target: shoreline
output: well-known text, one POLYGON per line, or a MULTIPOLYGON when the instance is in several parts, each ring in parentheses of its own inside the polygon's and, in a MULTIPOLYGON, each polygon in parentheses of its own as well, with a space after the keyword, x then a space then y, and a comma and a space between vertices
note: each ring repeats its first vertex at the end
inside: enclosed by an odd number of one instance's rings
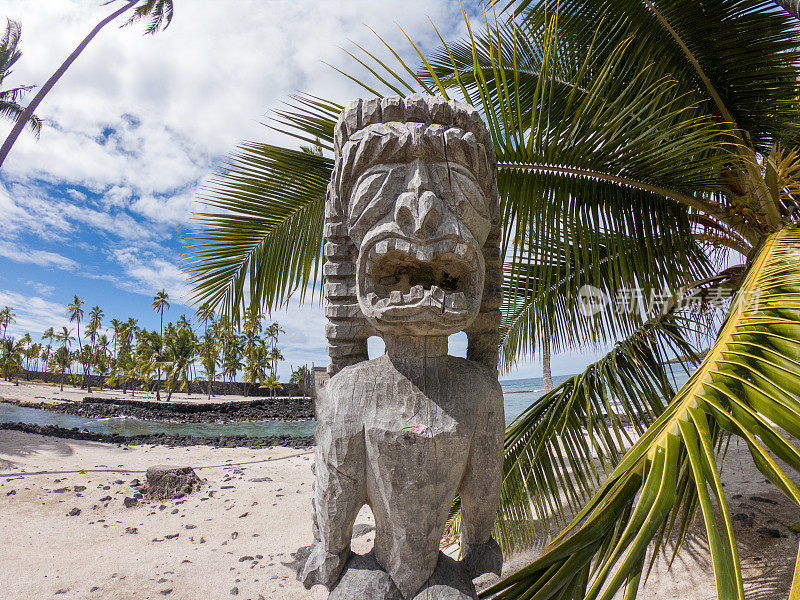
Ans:
POLYGON ((53 399, 45 401, 23 400, 0 395, 0 401, 15 406, 90 418, 131 417, 147 421, 164 421, 176 423, 227 423, 272 420, 288 422, 309 420, 314 418, 313 404, 310 398, 291 398, 289 402, 282 402, 281 398, 238 400, 221 403, 199 403, 157 402, 149 400, 125 399, 102 397, 84 397, 82 401, 53 399))
POLYGON ((278 447, 285 447, 297 449, 306 449, 314 447, 314 439, 310 436, 299 436, 279 435, 260 437, 253 437, 242 435, 231 435, 215 437, 204 437, 185 435, 155 434, 146 434, 126 436, 118 434, 106 434, 90 432, 76 428, 67 428, 51 425, 38 425, 16 422, 0 423, 0 430, 15 431, 69 440, 97 442, 122 446, 154 445, 176 448, 195 446, 208 446, 214 448, 243 448, 260 449, 278 447))

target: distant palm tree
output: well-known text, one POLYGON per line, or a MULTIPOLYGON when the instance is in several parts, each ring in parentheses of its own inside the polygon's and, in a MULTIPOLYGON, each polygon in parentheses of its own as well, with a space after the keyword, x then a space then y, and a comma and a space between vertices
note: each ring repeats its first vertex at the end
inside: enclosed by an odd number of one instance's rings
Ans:
POLYGON ((5 340, 6 334, 6 330, 9 324, 16 322, 15 315, 12 310, 9 306, 6 306, 2 309, 0 309, 0 324, 3 328, 3 340, 5 340))
POLYGON ((66 326, 63 326, 61 331, 54 335, 55 338, 64 348, 69 349, 71 341, 75 339, 72 335, 72 330, 67 328, 66 326))
POLYGON ((267 378, 263 380, 260 387, 267 389, 271 394, 274 398, 275 391, 283 387, 279 382, 279 378, 275 373, 271 373, 267 378))
POLYGON ((87 356, 89 359, 84 369, 86 378, 87 391, 91 392, 91 389, 88 376, 91 374, 91 368, 96 356, 95 351, 95 342, 100 328, 102 324, 102 320, 104 313, 99 306, 94 306, 90 312, 89 326, 90 336, 90 342, 89 349, 87 356))
POLYGON ((111 370, 112 366, 112 362, 109 356, 109 351, 110 341, 105 333, 98 336, 93 358, 94 364, 100 377, 100 391, 102 391, 104 386, 105 378, 111 370))
MULTIPOLYGON (((82 343, 80 332, 80 323, 84 316, 84 311, 82 308, 86 301, 81 300, 76 293, 74 296, 73 302, 67 305, 65 314, 69 317, 70 322, 77 321, 77 345, 78 343, 77 353, 80 362, 82 343)), ((84 364, 84 375, 86 375, 86 368, 84 364)))
POLYGON ((158 366, 164 370, 167 387, 167 401, 171 401, 171 397, 181 380, 183 386, 187 389, 192 378, 191 373, 191 367, 196 355, 198 340, 190 327, 173 326, 169 325, 165 336, 162 363, 158 366))
MULTIPOLYGON (((126 25, 142 20, 150 20, 145 33, 154 34, 168 27, 173 17, 173 0, 121 0, 124 4, 98 23, 48 80, 39 90, 27 107, 18 114, 16 123, 0 149, 0 168, 8 155, 13 145, 26 125, 30 125, 34 112, 45 97, 95 36, 108 24, 123 14, 133 9, 133 13, 125 24, 126 25)), ((19 35, 19 25, 16 25, 16 36, 8 36, 18 41, 19 35)), ((105 4, 110 4, 118 0, 108 0, 105 4)), ((0 68, 3 66, 0 60, 0 68)))
POLYGON ((93 346, 99 329, 100 329, 102 324, 102 320, 104 313, 99 306, 94 306, 91 310, 89 315, 90 319, 89 321, 91 341, 91 345, 93 346))
POLYGON ((64 372, 69 368, 72 361, 72 356, 66 346, 61 346, 56 351, 53 356, 51 367, 54 372, 60 372, 60 389, 63 393, 64 372))
POLYGON ((214 311, 209 303, 204 303, 198 309, 196 313, 197 319, 203 323, 204 333, 201 345, 201 363, 206 373, 208 380, 207 391, 209 402, 212 392, 213 381, 216 376, 216 368, 219 362, 217 354, 218 349, 212 325, 212 331, 209 335, 208 321, 214 321, 214 311))
POLYGON ((155 295, 153 299, 152 306, 153 310, 160 313, 160 335, 164 336, 163 335, 163 313, 165 308, 168 309, 170 308, 169 299, 169 294, 163 289, 155 295))
POLYGON ((117 345, 120 332, 120 328, 122 327, 123 323, 122 321, 116 318, 114 318, 109 321, 113 331, 113 347, 114 345, 113 356, 116 361, 117 355, 117 345))
POLYGON ((22 368, 22 364, 23 346, 21 342, 15 342, 13 336, 12 338, 4 339, 0 343, 0 366, 2 369, 3 377, 8 381, 12 381, 12 378, 18 377, 18 373, 22 368))
MULTIPOLYGON (((21 27, 19 23, 8 19, 5 32, 0 42, 0 116, 17 120, 21 118, 25 110, 18 102, 28 91, 32 90, 34 86, 18 86, 2 91, 3 80, 11 75, 13 66, 22 54, 18 47, 21 34, 21 27)), ((22 130, 26 125, 38 136, 41 130, 41 121, 32 111, 21 123, 22 130)))
POLYGON ((218 350, 218 345, 213 327, 210 331, 207 327, 205 333, 202 338, 199 348, 201 356, 201 363, 207 379, 207 397, 209 402, 212 394, 212 387, 217 375, 217 368, 221 363, 218 350))
POLYGON ((57 368, 60 372, 60 390, 63 391, 63 381, 65 369, 68 369, 72 361, 72 356, 69 350, 70 343, 74 339, 71 334, 72 330, 63 325, 61 332, 55 334, 55 339, 62 345, 58 348, 53 357, 54 366, 54 372, 57 368))
MULTIPOLYGON (((29 333, 25 333, 19 340, 20 352, 21 356, 25 359, 25 370, 28 371, 29 364, 30 358, 30 348, 33 340, 29 333)), ((26 372, 26 380, 29 380, 29 376, 26 372)))
POLYGON ((47 345, 44 349, 42 353, 42 359, 45 364, 45 370, 47 367, 47 363, 49 362, 50 354, 52 348, 52 344, 53 340, 56 336, 53 327, 48 327, 44 332, 41 339, 49 341, 47 345))
POLYGON ((81 346, 80 327, 80 323, 84 316, 84 311, 82 308, 85 302, 78 297, 78 295, 74 295, 73 302, 67 305, 65 315, 69 317, 70 322, 77 321, 77 339, 79 347, 81 346))

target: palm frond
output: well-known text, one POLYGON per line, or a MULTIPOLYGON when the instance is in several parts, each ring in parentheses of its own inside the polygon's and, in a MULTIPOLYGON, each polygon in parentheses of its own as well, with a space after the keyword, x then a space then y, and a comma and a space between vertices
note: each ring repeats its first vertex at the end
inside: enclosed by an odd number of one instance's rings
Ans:
MULTIPOLYGON (((535 351, 541 339, 546 335, 554 351, 603 343, 630 335, 650 317, 641 307, 659 302, 665 290, 677 291, 691 282, 708 276, 710 265, 700 246, 694 241, 685 211, 675 204, 653 195, 631 202, 625 209, 615 205, 594 207, 594 215, 578 191, 565 195, 566 207, 559 207, 559 196, 549 194, 550 206, 575 217, 566 219, 556 239, 547 238, 547 225, 539 226, 539 220, 554 219, 556 213, 543 212, 532 226, 533 231, 546 230, 538 234, 525 234, 517 241, 514 253, 505 263, 505 276, 501 354, 506 368, 535 351), (608 308, 590 317, 584 313, 580 292, 590 285, 609 302, 608 308), (605 230, 604 222, 616 222, 616 230, 605 230), (592 221, 600 221, 601 227, 591 228, 592 221)), ((645 193, 630 191, 633 195, 645 193)))
POLYGON ((324 156, 321 150, 331 146, 335 120, 342 107, 312 96, 297 96, 287 108, 277 112, 272 127, 311 145, 295 150, 262 143, 245 143, 230 157, 224 169, 201 192, 201 200, 212 210, 195 214, 197 226, 189 234, 190 245, 184 269, 190 276, 193 301, 198 305, 207 304, 237 320, 249 306, 269 311, 286 303, 295 292, 303 299, 309 289, 313 295, 321 269, 325 194, 333 166, 333 160, 324 156))
POLYGON ((131 16, 126 23, 121 26, 124 27, 142 21, 147 21, 147 25, 145 29, 145 34, 153 35, 168 28, 174 16, 174 9, 173 0, 143 0, 141 4, 136 6, 131 16))
POLYGON ((21 55, 19 44, 21 36, 21 26, 19 22, 10 19, 6 19, 6 27, 2 38, 0 38, 0 85, 4 79, 11 75, 13 65, 17 62, 21 55))
MULTIPOLYGON (((6 100, 2 98, 2 93, 0 93, 0 117, 8 118, 10 120, 16 120, 24 111, 24 107, 15 102, 6 100)), ((42 127, 42 121, 37 115, 31 115, 28 120, 27 125, 37 138, 40 136, 42 127)))
MULTIPOLYGON (((660 73, 671 76, 682 92, 696 92, 709 100, 705 108, 740 130, 757 151, 768 152, 773 141, 790 141, 800 135, 800 121, 797 117, 798 85, 796 74, 800 57, 800 22, 770 0, 713 0, 702 3, 690 0, 568 0, 558 3, 559 28, 568 33, 571 45, 587 47, 595 40, 595 50, 602 54, 624 39, 631 39, 633 55, 653 57, 660 73)), ((528 37, 530 29, 540 29, 555 11, 555 6, 546 0, 523 0, 508 4, 528 37)))
MULTIPOLYGON (((800 231, 792 226, 767 238, 754 258, 715 343, 698 368, 660 416, 628 452, 594 496, 540 559, 485 591, 483 596, 501 599, 533 598, 540 591, 549 589, 549 599, 610 599, 630 579, 626 598, 634 598, 648 546, 655 538, 661 539, 683 510, 681 528, 683 532, 697 505, 703 514, 719 599, 743 599, 742 579, 730 516, 719 477, 715 448, 722 431, 744 439, 759 470, 799 506, 800 492, 773 457, 777 457, 800 472, 800 453, 785 435, 800 438, 800 360, 800 249, 800 231)), ((800 592, 800 583, 794 581, 794 593, 800 592)))

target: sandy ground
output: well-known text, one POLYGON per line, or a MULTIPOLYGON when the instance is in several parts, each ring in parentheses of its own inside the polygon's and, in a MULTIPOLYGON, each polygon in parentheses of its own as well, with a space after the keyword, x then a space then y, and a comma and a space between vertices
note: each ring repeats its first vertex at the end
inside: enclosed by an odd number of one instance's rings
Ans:
MULTIPOLYGON (((321 586, 307 592, 294 578, 303 548, 311 543, 310 497, 312 452, 283 448, 258 450, 239 448, 120 446, 51 438, 12 431, 0 432, 0 599, 10 600, 34 598, 132 600, 165 598, 190 600, 232 598, 276 600, 323 600, 327 595, 321 586), (180 501, 144 502, 132 508, 123 507, 123 498, 133 495, 132 480, 143 480, 148 465, 191 465, 206 482, 201 490, 180 501)), ((723 479, 734 521, 748 600, 776 600, 788 596, 799 536, 789 527, 800 520, 800 512, 754 469, 745 445, 733 442, 726 460, 723 479)), ((644 600, 714 600, 716 594, 701 523, 668 571, 666 558, 659 558, 640 596, 644 600)), ((371 516, 365 508, 355 523, 353 549, 364 553, 371 547, 374 534, 371 516)), ((536 553, 507 560, 506 574, 526 564, 536 553)))
MULTIPOLYGON (((33 383, 21 380, 17 386, 12 382, 0 380, 0 401, 4 399, 24 402, 47 403, 54 403, 68 401, 80 402, 87 397, 94 397, 144 400, 155 401, 155 393, 138 391, 132 396, 130 391, 124 394, 119 390, 93 388, 91 393, 87 393, 86 389, 65 385, 62 393, 58 384, 33 383)), ((206 395, 200 394, 190 394, 183 392, 174 392, 170 404, 181 403, 205 403, 209 401, 206 395)), ((211 396, 210 403, 218 402, 222 403, 244 401, 251 401, 260 398, 252 396, 247 397, 238 395, 211 396)), ((162 401, 166 399, 166 394, 162 392, 162 401)))
MULTIPOLYGON (((324 599, 324 589, 306 591, 294 580, 294 552, 311 542, 310 514, 311 452, 280 448, 261 450, 196 447, 173 449, 162 447, 125 447, 44 437, 12 431, 0 431, 0 572, 0 596, 5 600, 40 598, 131 600, 158 598, 185 599, 241 597, 251 599, 324 599), (144 480, 146 467, 160 464, 189 465, 207 482, 202 489, 183 500, 145 503, 124 509, 123 498, 133 495, 132 479, 144 480), (76 507, 81 514, 68 516, 76 507)), ((356 532, 372 530, 368 517, 361 517, 356 532)), ((368 532, 357 541, 368 544, 372 537, 368 532)))

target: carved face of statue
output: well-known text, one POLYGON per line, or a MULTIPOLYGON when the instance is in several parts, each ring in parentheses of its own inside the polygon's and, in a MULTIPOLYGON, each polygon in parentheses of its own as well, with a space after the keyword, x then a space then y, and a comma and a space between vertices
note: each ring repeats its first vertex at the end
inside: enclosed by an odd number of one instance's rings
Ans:
POLYGON ((462 330, 472 322, 479 311, 485 276, 485 265, 482 250, 491 226, 486 187, 491 173, 484 148, 470 131, 434 124, 389 122, 369 125, 352 136, 344 153, 350 170, 346 192, 349 235, 359 250, 356 268, 357 297, 362 312, 380 332, 393 334, 446 335, 462 330))

